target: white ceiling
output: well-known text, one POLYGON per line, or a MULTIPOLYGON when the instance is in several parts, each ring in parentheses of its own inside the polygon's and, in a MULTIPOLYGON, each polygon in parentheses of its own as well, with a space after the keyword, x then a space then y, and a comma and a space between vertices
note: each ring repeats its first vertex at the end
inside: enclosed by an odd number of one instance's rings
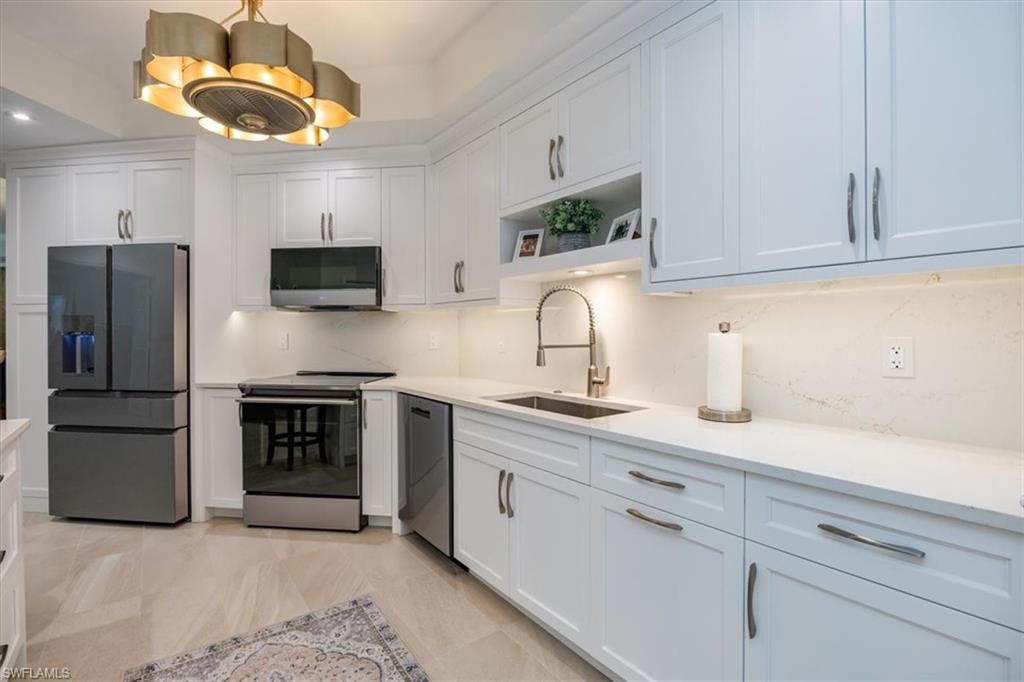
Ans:
POLYGON ((0 88, 0 153, 10 150, 111 140, 113 136, 67 115, 33 101, 5 88, 0 88), (20 112, 29 115, 32 120, 24 121, 16 120, 9 115, 14 112, 20 112))
MULTIPOLYGON (((369 68, 431 63, 444 48, 493 4, 491 0, 353 0, 342 2, 295 0, 266 0, 261 11, 271 23, 286 24, 313 46, 315 60, 333 63, 343 69, 355 67, 369 68)), ((167 12, 191 12, 219 21, 240 8, 240 0, 173 1, 161 0, 3 0, 0 4, 0 20, 10 29, 108 78, 113 85, 125 86, 129 66, 138 57, 145 40, 145 23, 150 9, 167 12)))

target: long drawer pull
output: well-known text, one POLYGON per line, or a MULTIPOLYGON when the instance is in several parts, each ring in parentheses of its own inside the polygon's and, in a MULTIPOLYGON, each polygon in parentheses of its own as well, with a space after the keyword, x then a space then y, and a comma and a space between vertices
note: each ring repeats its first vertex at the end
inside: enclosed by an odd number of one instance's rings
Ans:
POLYGON ((684 484, 672 481, 654 478, 636 470, 631 470, 627 473, 633 477, 642 481, 669 488, 676 490, 682 490, 686 487, 684 484))
POLYGON ((819 529, 836 536, 877 548, 920 559, 922 559, 926 556, 925 552, 912 547, 889 543, 864 536, 858 534, 829 524, 822 523, 817 525, 819 529))
POLYGON ((648 523, 667 529, 675 531, 681 531, 684 529, 681 525, 671 522, 663 521, 650 517, 636 509, 627 507, 626 512, 635 518, 648 523))
POLYGON ((511 501, 510 494, 511 487, 513 479, 513 473, 509 471, 506 481, 505 496, 505 500, 507 508, 507 517, 510 519, 514 517, 514 512, 511 501))
POLYGON ((506 514, 506 508, 502 496, 502 487, 506 476, 506 472, 503 468, 499 473, 497 493, 499 513, 503 515, 506 514))
POLYGON ((751 562, 748 570, 747 589, 747 618, 748 638, 752 639, 756 637, 757 629, 754 612, 753 602, 757 573, 757 566, 755 562, 751 562))

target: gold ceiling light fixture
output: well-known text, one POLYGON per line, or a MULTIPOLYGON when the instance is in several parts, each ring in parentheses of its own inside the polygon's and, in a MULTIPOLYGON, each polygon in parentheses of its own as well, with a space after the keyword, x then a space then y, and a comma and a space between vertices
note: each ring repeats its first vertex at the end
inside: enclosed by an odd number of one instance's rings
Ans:
POLYGON ((270 24, 260 10, 264 0, 241 0, 241 8, 219 23, 195 14, 151 12, 146 24, 146 42, 139 61, 133 62, 133 97, 174 114, 198 119, 201 128, 230 139, 257 141, 273 138, 293 144, 320 145, 329 137, 328 129, 342 127, 360 115, 360 85, 334 65, 314 61, 312 47, 285 25, 270 24), (248 18, 228 24, 244 11, 248 18))

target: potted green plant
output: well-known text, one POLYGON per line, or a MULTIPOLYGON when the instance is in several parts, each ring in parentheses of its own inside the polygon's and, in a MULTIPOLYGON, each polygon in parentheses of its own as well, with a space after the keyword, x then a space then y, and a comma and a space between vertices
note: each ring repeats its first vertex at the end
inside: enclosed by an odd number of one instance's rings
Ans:
POLYGON ((590 235, 596 231, 604 213, 593 205, 589 199, 581 198, 568 198, 556 202, 550 206, 540 210, 541 217, 545 220, 550 234, 558 237, 560 251, 568 251, 591 247, 590 235))

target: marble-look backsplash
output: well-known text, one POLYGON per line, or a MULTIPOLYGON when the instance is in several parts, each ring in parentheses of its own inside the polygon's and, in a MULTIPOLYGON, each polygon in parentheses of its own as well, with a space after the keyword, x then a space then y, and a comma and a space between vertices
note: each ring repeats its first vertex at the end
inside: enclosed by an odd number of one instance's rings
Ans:
MULTIPOLYGON (((611 365, 610 396, 694 406, 705 402, 706 337, 723 319, 744 335, 744 403, 756 415, 1018 450, 1024 448, 1024 307, 1024 268, 1003 268, 700 293, 688 296, 642 296, 637 273, 572 280, 592 298, 596 309, 600 363, 611 365), (915 378, 883 378, 884 336, 911 336, 914 342, 915 378)), ((535 367, 536 326, 533 309, 503 310, 464 310, 459 313, 460 370, 463 375, 532 384, 578 392, 585 389, 587 354, 583 349, 549 350, 546 368, 535 367)), ((545 307, 544 330, 546 343, 585 342, 586 324, 583 302, 570 294, 556 294, 545 307)))

